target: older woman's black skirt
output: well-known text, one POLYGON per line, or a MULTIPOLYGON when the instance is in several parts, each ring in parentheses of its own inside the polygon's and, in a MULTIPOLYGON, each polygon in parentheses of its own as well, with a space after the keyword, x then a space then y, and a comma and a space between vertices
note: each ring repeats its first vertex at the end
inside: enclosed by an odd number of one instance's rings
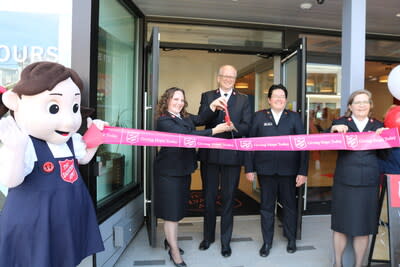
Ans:
POLYGON ((177 221, 181 220, 185 216, 188 205, 190 191, 191 175, 181 176, 170 176, 156 175, 154 183, 155 189, 155 207, 156 217, 161 218, 165 220, 172 221, 177 221))
POLYGON ((363 236, 377 233, 378 225, 378 210, 379 186, 351 186, 338 183, 334 183, 332 190, 332 209, 331 226, 332 230, 352 236, 363 236))

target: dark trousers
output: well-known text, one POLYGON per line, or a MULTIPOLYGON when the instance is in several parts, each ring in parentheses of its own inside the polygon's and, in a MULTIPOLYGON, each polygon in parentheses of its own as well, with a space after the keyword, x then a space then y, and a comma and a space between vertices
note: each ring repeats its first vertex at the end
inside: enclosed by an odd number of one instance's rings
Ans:
POLYGON ((279 201, 283 207, 283 226, 284 236, 286 236, 288 240, 296 240, 297 222, 296 195, 295 176, 266 175, 258 175, 258 179, 261 189, 261 202, 260 206, 261 226, 264 243, 265 243, 271 246, 273 241, 275 212, 277 197, 279 194, 279 201))
POLYGON ((220 186, 222 204, 221 219, 221 242, 222 246, 228 246, 231 240, 233 228, 233 208, 235 193, 238 186, 240 175, 240 165, 235 166, 210 164, 202 162, 201 165, 201 171, 203 187, 203 191, 205 202, 205 208, 203 232, 203 239, 211 242, 215 242, 216 212, 216 204, 218 189, 220 186))

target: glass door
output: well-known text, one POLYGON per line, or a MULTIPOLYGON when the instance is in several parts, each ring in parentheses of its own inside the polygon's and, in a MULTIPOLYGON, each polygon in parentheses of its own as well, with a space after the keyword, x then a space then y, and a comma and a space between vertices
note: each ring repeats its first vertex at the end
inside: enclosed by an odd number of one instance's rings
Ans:
MULTIPOLYGON (((340 117, 340 108, 341 98, 340 94, 341 88, 341 69, 340 65, 308 63, 307 68, 306 88, 308 133, 313 134, 325 132, 331 126, 333 119, 340 117)), ((337 151, 333 150, 325 151, 310 151, 309 169, 307 187, 307 202, 305 214, 330 214, 332 189, 337 151)))
MULTIPOLYGON (((281 59, 281 83, 288 89, 288 96, 287 109, 299 112, 301 115, 304 125, 306 125, 305 120, 305 109, 306 63, 306 39, 303 37, 297 41, 287 49, 281 59)), ((298 203, 297 207, 298 211, 297 228, 297 239, 301 239, 302 219, 302 215, 305 208, 304 204, 306 195, 306 187, 304 185, 297 189, 297 195, 298 203)), ((278 197, 278 217, 281 217, 282 212, 278 197)))
MULTIPOLYGON (((147 46, 147 73, 144 112, 144 130, 155 130, 156 126, 155 114, 158 96, 159 70, 159 32, 157 27, 152 29, 151 38, 147 46)), ((149 242, 152 247, 156 247, 156 235, 157 219, 155 215, 153 199, 154 199, 154 174, 153 169, 154 161, 157 151, 157 147, 143 147, 144 155, 144 165, 143 169, 144 185, 144 212, 146 224, 148 232, 149 242)))

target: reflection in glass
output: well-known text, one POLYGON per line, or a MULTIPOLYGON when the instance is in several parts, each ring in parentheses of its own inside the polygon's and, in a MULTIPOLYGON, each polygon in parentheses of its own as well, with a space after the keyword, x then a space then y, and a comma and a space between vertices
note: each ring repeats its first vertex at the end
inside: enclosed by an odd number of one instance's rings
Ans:
MULTIPOLYGON (((32 1, 23 0, 21 1, 9 1, 14 8, 10 9, 5 1, 1 1, 0 15, 1 35, 3 37, 0 42, 0 85, 8 89, 13 88, 20 78, 21 71, 29 64, 40 61, 46 61, 57 62, 70 68, 71 62, 72 10, 72 0, 54 1, 35 1, 32 6, 32 1), (52 12, 45 12, 40 8, 45 5, 47 10, 52 12)), ((0 213, 2 209, 8 193, 8 188, 0 184, 0 213)))
MULTIPOLYGON (((327 54, 334 54, 341 55, 341 37, 337 36, 333 36, 310 34, 300 34, 300 37, 307 37, 307 51, 311 52, 315 52, 327 54)), ((392 60, 400 60, 400 42, 396 40, 386 40, 366 39, 366 57, 376 57, 389 58, 392 60)))
MULTIPOLYGON (((110 126, 134 128, 138 128, 137 118, 133 116, 134 112, 137 107, 137 101, 136 97, 137 93, 137 74, 136 59, 137 55, 136 40, 137 22, 136 18, 116 2, 111 2, 103 0, 100 4, 99 29, 98 72, 97 105, 97 117, 110 123, 110 126)), ((134 168, 138 152, 137 147, 116 145, 102 145, 99 149, 97 155, 97 160, 100 166, 100 171, 97 181, 97 196, 98 206, 102 206, 111 197, 116 194, 129 188, 137 183, 136 173, 134 168)))
MULTIPOLYGON (((306 96, 307 100, 308 120, 308 133, 313 134, 326 132, 329 128, 333 120, 339 117, 340 111, 340 103, 341 99, 340 95, 341 87, 340 83, 341 77, 341 66, 320 64, 313 64, 309 63, 307 66, 306 96)), ((326 213, 330 213, 331 189, 333 182, 333 178, 337 153, 336 151, 310 151, 309 169, 307 187, 307 210, 315 209, 321 214, 326 213)))
POLYGON ((147 40, 150 40, 151 29, 154 27, 159 27, 161 35, 161 42, 182 43, 213 45, 234 46, 265 48, 265 47, 272 48, 282 48, 282 32, 278 31, 273 31, 224 27, 210 26, 190 25, 180 24, 158 23, 148 23, 148 33, 147 40))
POLYGON ((274 73, 272 65, 271 68, 260 73, 257 73, 258 79, 257 87, 258 89, 256 93, 256 97, 258 98, 258 105, 255 110, 259 110, 267 108, 267 98, 268 90, 271 86, 273 84, 274 78, 274 73))
POLYGON ((297 111, 297 103, 298 73, 298 63, 297 57, 292 57, 283 64, 283 69, 282 75, 283 79, 283 83, 287 89, 288 90, 288 94, 287 103, 286 109, 294 111, 297 111))
POLYGON ((341 82, 341 67, 336 65, 319 64, 315 64, 309 63, 307 67, 306 94, 331 94, 333 95, 340 94, 341 82))
POLYGON ((389 225, 388 210, 387 191, 385 191, 385 193, 382 205, 381 213, 379 219, 378 234, 377 232, 376 238, 373 249, 372 261, 390 261, 390 257, 389 253, 390 249, 389 234, 389 225))

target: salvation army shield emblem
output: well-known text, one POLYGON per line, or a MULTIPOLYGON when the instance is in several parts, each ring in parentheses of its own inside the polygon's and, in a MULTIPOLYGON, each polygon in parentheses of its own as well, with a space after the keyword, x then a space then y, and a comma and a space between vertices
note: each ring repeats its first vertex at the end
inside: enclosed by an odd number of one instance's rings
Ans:
POLYGON ((354 148, 358 146, 358 137, 355 135, 345 135, 347 145, 352 148, 354 148))
POLYGON ((296 148, 301 149, 303 149, 308 146, 307 145, 306 141, 304 137, 295 137, 294 140, 294 144, 296 148))
POLYGON ((184 141, 184 146, 187 147, 195 147, 196 143, 196 142, 195 138, 187 137, 185 137, 183 141, 184 141))
POLYGON ((63 161, 59 161, 61 178, 65 181, 70 183, 74 183, 78 178, 78 174, 75 168, 73 159, 67 159, 63 161))
POLYGON ((126 137, 126 141, 129 143, 134 144, 132 143, 137 143, 139 139, 139 134, 137 133, 128 133, 126 137))
POLYGON ((241 140, 239 143, 240 143, 240 147, 244 149, 251 149, 253 147, 252 142, 248 140, 244 141, 241 140))

